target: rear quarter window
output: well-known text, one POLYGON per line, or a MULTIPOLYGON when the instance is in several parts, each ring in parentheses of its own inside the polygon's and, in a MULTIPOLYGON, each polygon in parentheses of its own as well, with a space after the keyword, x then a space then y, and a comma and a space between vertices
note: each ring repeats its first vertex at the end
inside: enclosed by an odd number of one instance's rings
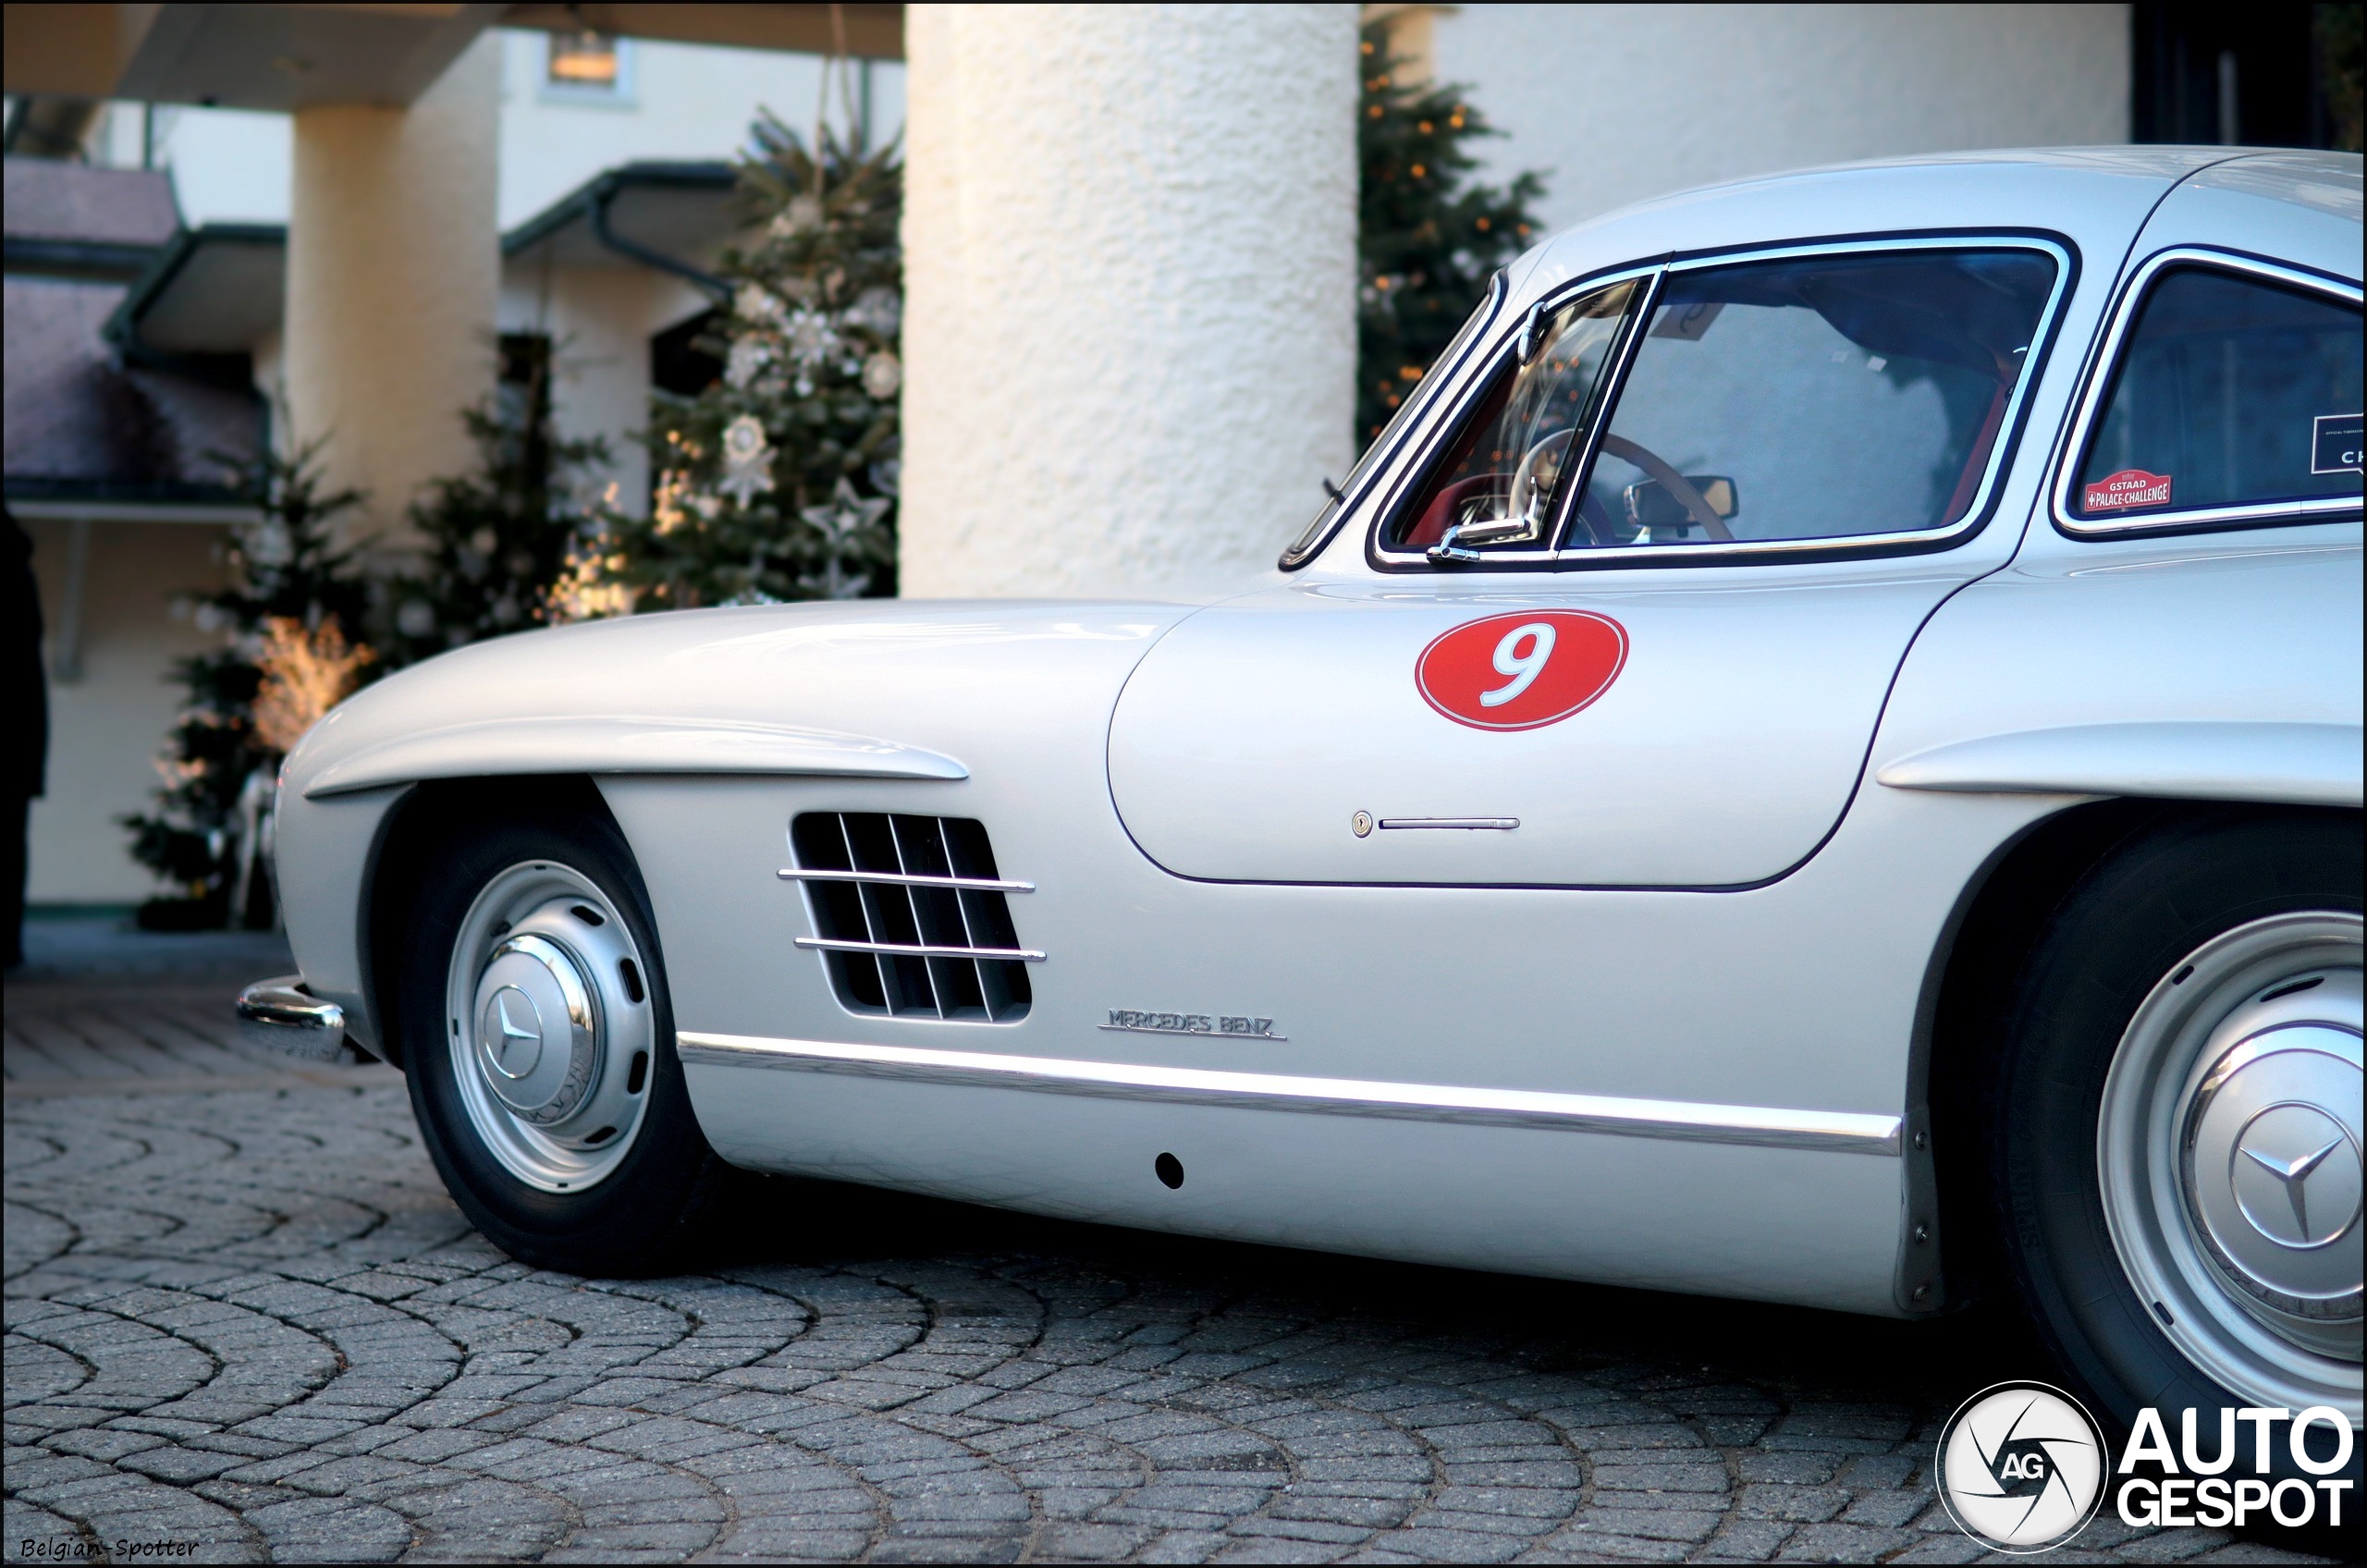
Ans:
POLYGON ((2096 419, 2064 498, 2070 520, 2093 528, 2137 527, 2198 512, 2268 512, 2361 496, 2361 320, 2359 304, 2305 288, 2200 263, 2166 266, 2149 281, 2125 330, 2096 419))

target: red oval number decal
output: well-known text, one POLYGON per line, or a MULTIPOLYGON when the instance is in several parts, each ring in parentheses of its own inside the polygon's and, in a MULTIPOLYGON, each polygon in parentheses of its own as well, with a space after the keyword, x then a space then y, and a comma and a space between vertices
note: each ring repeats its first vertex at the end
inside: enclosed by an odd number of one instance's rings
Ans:
POLYGON ((1587 611, 1540 610, 1498 615, 1455 627, 1430 642, 1417 662, 1417 684, 1423 697, 1439 713, 1459 723, 1484 729, 1520 730, 1551 725, 1588 707, 1611 687, 1623 668, 1627 649, 1627 634, 1616 620, 1587 611))

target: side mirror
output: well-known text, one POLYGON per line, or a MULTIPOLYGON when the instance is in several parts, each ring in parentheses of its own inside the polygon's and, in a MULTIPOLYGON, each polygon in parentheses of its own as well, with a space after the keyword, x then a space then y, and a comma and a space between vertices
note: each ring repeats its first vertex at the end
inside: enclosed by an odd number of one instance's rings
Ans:
MULTIPOLYGON (((1661 482, 1648 479, 1626 486, 1623 493, 1625 514, 1631 525, 1650 530, 1680 530, 1698 521, 1688 506, 1661 482)), ((1738 489, 1731 476, 1686 476, 1686 481, 1697 493, 1700 500, 1723 521, 1738 514, 1738 489)))

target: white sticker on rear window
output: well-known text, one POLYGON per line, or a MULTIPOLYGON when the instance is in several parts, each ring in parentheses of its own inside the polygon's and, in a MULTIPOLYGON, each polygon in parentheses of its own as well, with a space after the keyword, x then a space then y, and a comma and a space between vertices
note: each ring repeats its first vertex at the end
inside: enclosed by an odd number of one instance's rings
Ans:
POLYGON ((2312 474, 2361 472, 2362 414, 2354 413, 2347 415, 2320 415, 2313 420, 2312 474))

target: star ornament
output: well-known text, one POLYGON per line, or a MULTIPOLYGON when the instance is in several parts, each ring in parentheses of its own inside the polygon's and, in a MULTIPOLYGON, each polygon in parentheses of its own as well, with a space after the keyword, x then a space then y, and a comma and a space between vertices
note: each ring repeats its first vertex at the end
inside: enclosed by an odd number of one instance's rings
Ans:
POLYGON ((859 597, 870 584, 870 573, 850 573, 844 562, 857 535, 878 523, 893 503, 886 497, 859 497, 843 476, 838 483, 829 501, 824 505, 801 508, 801 517, 825 537, 828 550, 819 585, 825 597, 835 600, 859 597))
POLYGON ((822 505, 801 508, 801 518, 822 533, 835 554, 843 553, 856 535, 879 522, 892 504, 888 498, 858 496, 845 478, 840 478, 829 501, 822 505))

